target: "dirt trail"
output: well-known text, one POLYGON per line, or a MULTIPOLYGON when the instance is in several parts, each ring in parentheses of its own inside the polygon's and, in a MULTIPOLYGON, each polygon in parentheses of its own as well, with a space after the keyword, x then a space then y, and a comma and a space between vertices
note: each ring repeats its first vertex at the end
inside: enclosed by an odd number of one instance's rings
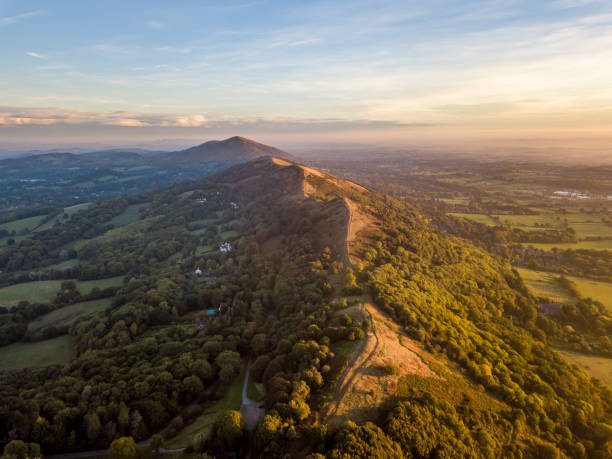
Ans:
POLYGON ((240 410, 247 424, 249 431, 253 432, 259 421, 263 418, 265 411, 263 407, 263 402, 257 402, 248 398, 247 394, 248 380, 250 373, 251 361, 249 360, 246 371, 243 385, 242 396, 242 404, 240 410))

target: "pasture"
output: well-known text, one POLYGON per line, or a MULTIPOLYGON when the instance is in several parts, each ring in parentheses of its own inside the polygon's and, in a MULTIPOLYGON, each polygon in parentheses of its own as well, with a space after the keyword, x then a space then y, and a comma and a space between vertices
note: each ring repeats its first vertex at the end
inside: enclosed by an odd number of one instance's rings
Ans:
MULTIPOLYGON (((15 305, 21 301, 28 301, 32 303, 44 303, 52 301, 55 297, 61 286, 62 280, 48 280, 44 281, 37 281, 18 284, 6 287, 0 289, 0 306, 10 306, 15 305)), ((88 281, 75 281, 77 285, 77 289, 83 294, 89 293, 93 288, 97 287, 101 289, 122 285, 123 281, 123 275, 111 278, 88 281)))
POLYGON ((449 213, 449 215, 462 218, 473 221, 479 223, 485 224, 491 226, 497 226, 501 224, 497 221, 490 216, 485 214, 477 214, 455 213, 449 213))
POLYGON ((588 372, 591 376, 596 378, 611 386, 612 386, 612 359, 603 357, 583 354, 571 351, 561 350, 557 350, 568 362, 588 372))
POLYGON ((28 330, 30 334, 35 334, 45 328, 51 326, 60 327, 69 326, 79 318, 90 316, 104 309, 111 304, 113 298, 106 298, 102 299, 78 303, 72 305, 66 306, 39 317, 28 324, 28 330))
POLYGON ((129 224, 134 222, 140 219, 140 210, 147 206, 151 203, 141 203, 139 204, 135 204, 128 206, 128 208, 120 214, 111 220, 110 222, 115 228, 129 224))
MULTIPOLYGON (((547 297, 556 302, 569 302, 575 300, 557 281, 559 274, 533 270, 522 268, 516 268, 519 273, 532 293, 537 296, 547 297)), ((590 298, 600 302, 612 312, 612 283, 571 276, 564 276, 574 282, 579 293, 584 298, 590 298)))
POLYGON ((570 293, 565 290, 558 282, 557 279, 560 275, 559 274, 533 270, 522 268, 516 268, 519 273, 532 294, 533 294, 539 297, 546 297, 555 302, 565 303, 574 300, 570 293))
POLYGON ((0 230, 6 230, 10 232, 15 231, 16 233, 23 232, 31 231, 35 229, 40 225, 42 221, 47 215, 39 215, 31 217, 0 224, 0 230))
POLYGON ((70 361, 74 354, 72 347, 71 338, 69 335, 65 335, 43 341, 30 343, 19 342, 0 347, 0 369, 5 370, 15 370, 30 367, 39 367, 56 364, 64 364, 70 361))
POLYGON ((523 243, 522 245, 526 247, 532 246, 533 247, 540 250, 551 251, 555 248, 562 250, 568 249, 579 250, 577 249, 598 250, 612 250, 612 238, 610 239, 591 241, 580 241, 576 243, 523 243))

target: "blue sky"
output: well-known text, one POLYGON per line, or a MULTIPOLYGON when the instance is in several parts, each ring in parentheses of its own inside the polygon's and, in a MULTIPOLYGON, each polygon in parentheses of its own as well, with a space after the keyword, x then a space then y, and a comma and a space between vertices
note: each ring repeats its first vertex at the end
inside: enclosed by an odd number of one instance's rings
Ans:
POLYGON ((604 132, 612 128, 612 2, 581 0, 523 1, 248 1, 227 2, 183 1, 0 1, 0 136, 7 140, 58 138, 84 140, 112 136, 122 139, 209 137, 232 132, 249 134, 338 137, 351 133, 372 137, 440 136, 440 132, 469 135, 485 132, 604 132))

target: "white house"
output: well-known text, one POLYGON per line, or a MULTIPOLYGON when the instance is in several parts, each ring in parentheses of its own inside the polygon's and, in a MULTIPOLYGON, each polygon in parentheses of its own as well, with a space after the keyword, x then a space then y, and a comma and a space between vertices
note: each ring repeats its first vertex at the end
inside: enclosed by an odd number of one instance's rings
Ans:
POLYGON ((228 242, 224 242, 226 243, 222 243, 219 247, 219 251, 223 252, 224 253, 230 252, 232 249, 231 244, 228 242))
POLYGON ((195 275, 197 276, 201 276, 203 273, 202 271, 198 266, 195 271, 195 275))

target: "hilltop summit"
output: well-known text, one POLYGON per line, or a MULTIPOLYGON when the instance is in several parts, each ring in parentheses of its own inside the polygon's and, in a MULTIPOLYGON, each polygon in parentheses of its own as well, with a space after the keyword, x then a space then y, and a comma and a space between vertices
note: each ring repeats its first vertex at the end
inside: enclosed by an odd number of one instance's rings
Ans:
POLYGON ((174 162, 193 162, 216 161, 233 161, 238 162, 247 161, 264 156, 273 156, 285 159, 294 159, 291 155, 281 150, 271 146, 259 143, 241 136, 235 136, 224 140, 216 141, 209 141, 187 149, 174 152, 165 155, 165 158, 174 162))

